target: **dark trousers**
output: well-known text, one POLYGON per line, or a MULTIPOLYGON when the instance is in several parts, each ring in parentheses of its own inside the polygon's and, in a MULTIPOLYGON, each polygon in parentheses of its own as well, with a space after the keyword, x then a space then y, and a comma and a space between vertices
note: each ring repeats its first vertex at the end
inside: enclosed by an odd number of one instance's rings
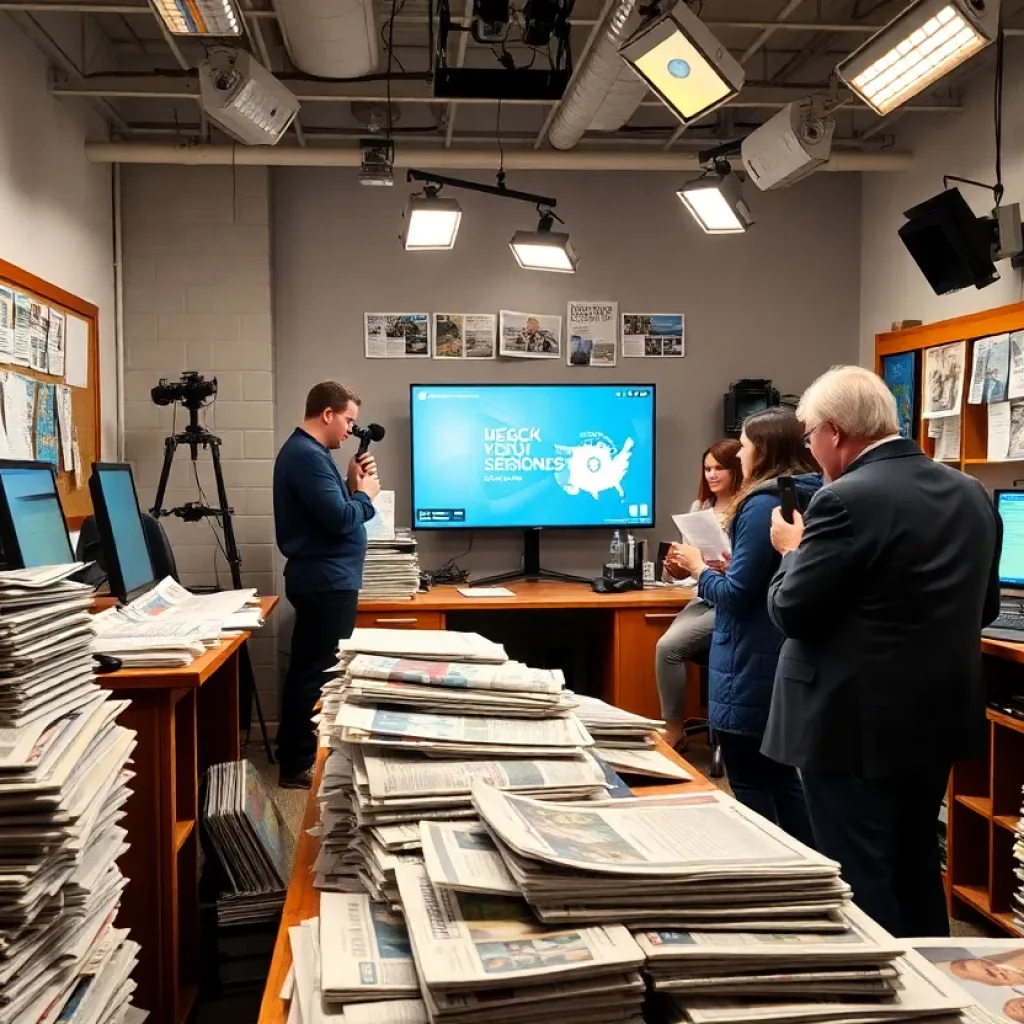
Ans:
POLYGON ((317 744, 314 726, 311 721, 327 672, 336 661, 338 640, 350 637, 355 626, 358 594, 354 589, 306 595, 288 595, 295 612, 290 661, 281 700, 281 712, 278 731, 278 754, 281 774, 285 776, 295 775, 311 767, 315 763, 317 744))
POLYGON ((937 821, 951 766, 947 760, 910 769, 881 779, 864 780, 847 773, 804 771, 803 778, 812 824, 819 851, 842 865, 842 876, 851 887, 857 906, 895 936, 949 936, 949 926, 945 896, 941 879, 937 821))
POLYGON ((716 731, 729 783, 737 800, 779 826, 799 841, 813 848, 814 840, 800 776, 795 769, 772 760, 760 752, 762 737, 716 731))

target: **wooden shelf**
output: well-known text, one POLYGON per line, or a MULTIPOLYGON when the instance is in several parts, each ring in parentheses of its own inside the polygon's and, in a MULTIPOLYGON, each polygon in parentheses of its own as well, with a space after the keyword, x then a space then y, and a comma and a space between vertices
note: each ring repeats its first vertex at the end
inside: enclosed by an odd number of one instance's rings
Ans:
POLYGON ((987 713, 988 719, 999 726, 1011 729, 1017 732, 1024 733, 1024 721, 995 710, 989 709, 987 713))
POLYGON ((1023 932, 1017 927, 1013 914, 1008 912, 992 912, 988 891, 985 887, 977 886, 954 885, 952 890, 954 895, 962 900, 984 916, 1015 936, 1024 936, 1023 932))
POLYGON ((966 807, 985 818, 992 819, 992 798, 959 794, 955 798, 956 802, 966 807))
POLYGON ((174 848, 175 852, 179 852, 193 831, 196 822, 193 819, 175 821, 174 830, 174 848))
POLYGON ((992 820, 996 825, 1009 831, 1014 834, 1017 829, 1019 819, 1019 815, 995 815, 992 820))

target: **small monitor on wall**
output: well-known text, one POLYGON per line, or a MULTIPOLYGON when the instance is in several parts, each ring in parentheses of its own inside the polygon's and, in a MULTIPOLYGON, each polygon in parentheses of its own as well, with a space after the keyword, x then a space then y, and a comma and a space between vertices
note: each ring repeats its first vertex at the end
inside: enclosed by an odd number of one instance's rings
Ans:
POLYGON ((50 463, 8 460, 0 460, 0 536, 6 563, 9 568, 31 568, 39 566, 69 564, 75 560, 58 491, 54 467, 50 463))
POLYGON ((514 529, 650 527, 655 523, 655 389, 653 384, 505 385, 501 384, 411 385, 412 523, 417 529, 514 529))
POLYGON ((94 463, 89 484, 96 522, 111 593, 121 601, 127 601, 155 583, 155 573, 143 526, 131 468, 127 463, 94 463))

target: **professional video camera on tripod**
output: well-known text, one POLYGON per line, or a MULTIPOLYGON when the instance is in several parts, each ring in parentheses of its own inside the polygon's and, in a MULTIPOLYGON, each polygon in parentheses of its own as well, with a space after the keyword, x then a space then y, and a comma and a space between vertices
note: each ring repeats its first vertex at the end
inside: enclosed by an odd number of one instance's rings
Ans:
MULTIPOLYGON (((173 515, 187 522, 198 522, 206 518, 214 518, 219 522, 224 538, 223 553, 230 570, 233 589, 242 590, 241 563, 232 521, 233 509, 229 504, 221 463, 221 439, 199 422, 199 411, 216 399, 218 386, 216 377, 208 380, 197 371, 184 371, 177 382, 171 383, 163 377, 151 391, 151 398, 156 405, 164 407, 179 403, 188 411, 189 420, 183 431, 165 438, 163 464, 155 498, 149 513, 157 519, 173 515), (171 509, 165 509, 163 505, 175 453, 182 444, 188 446, 197 482, 198 474, 197 462, 199 450, 210 449, 217 493, 218 507, 207 506, 200 484, 201 502, 189 502, 171 509)), ((254 702, 265 749, 270 763, 274 762, 258 692, 256 688, 247 645, 243 644, 240 651, 239 672, 241 727, 248 731, 251 723, 251 709, 254 702)))

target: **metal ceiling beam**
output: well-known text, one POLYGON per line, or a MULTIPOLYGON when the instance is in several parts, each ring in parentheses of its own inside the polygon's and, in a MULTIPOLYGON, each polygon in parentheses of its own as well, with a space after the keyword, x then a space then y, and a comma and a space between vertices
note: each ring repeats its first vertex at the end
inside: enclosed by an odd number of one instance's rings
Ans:
MULTIPOLYGON (((445 147, 450 148, 454 135, 454 130, 458 104, 450 101, 447 108, 447 120, 445 138, 445 147)), ((463 31, 459 35, 456 59, 456 67, 460 68, 464 66, 471 32, 463 31)), ((474 0, 466 0, 465 5, 464 23, 468 24, 473 12, 474 0)))

